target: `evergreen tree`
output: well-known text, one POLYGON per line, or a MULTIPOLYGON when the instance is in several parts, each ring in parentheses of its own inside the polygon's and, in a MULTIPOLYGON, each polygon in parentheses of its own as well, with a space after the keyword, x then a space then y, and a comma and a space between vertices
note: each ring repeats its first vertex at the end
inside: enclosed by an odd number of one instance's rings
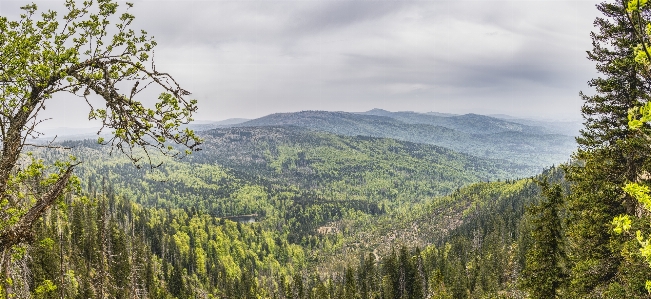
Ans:
POLYGON ((344 297, 342 298, 349 299, 354 299, 358 298, 357 295, 357 287, 356 285, 354 271, 352 267, 346 267, 345 271, 344 284, 344 297))
POLYGON ((131 267, 129 263, 126 240, 123 232, 119 229, 115 223, 111 223, 110 234, 111 251, 110 258, 110 276, 114 279, 116 287, 115 295, 113 296, 120 298, 128 298, 128 289, 131 267))
POLYGON ((410 261, 411 269, 410 273, 411 275, 411 286, 408 288, 409 298, 414 299, 420 299, 425 298, 426 290, 425 283, 426 279, 424 273, 421 253, 419 248, 416 248, 412 260, 410 261))
POLYGON ((180 265, 176 265, 172 271, 169 282, 169 289, 172 294, 177 297, 181 297, 184 293, 183 273, 180 265))
POLYGON ((586 298, 630 298, 646 296, 643 276, 649 276, 648 271, 640 261, 627 252, 633 241, 615 235, 610 224, 615 216, 636 211, 636 202, 625 195, 621 187, 625 182, 635 180, 641 166, 647 164, 649 157, 644 140, 628 128, 627 111, 646 97, 649 87, 638 74, 638 66, 635 62, 634 48, 639 42, 634 29, 628 19, 625 3, 618 1, 614 3, 602 3, 596 7, 605 15, 595 20, 598 32, 592 33, 593 49, 588 54, 588 58, 597 63, 596 67, 601 76, 590 81, 589 85, 597 90, 593 96, 581 94, 585 103, 582 110, 586 125, 577 141, 580 147, 574 156, 575 162, 566 168, 568 178, 572 183, 571 194, 567 200, 568 212, 567 223, 568 251, 571 267, 569 288, 575 297, 586 298))
POLYGON ((295 298, 300 299, 306 298, 305 297, 305 292, 303 282, 302 275, 300 271, 297 271, 294 276, 293 278, 293 282, 295 291, 295 298))
POLYGON ((401 295, 400 290, 400 275, 399 270, 398 259, 396 253, 393 248, 390 255, 384 258, 383 270, 384 298, 395 299, 400 299, 401 295))
POLYGON ((540 183, 543 192, 544 198, 540 204, 529 207, 527 213, 532 227, 529 235, 532 243, 526 254, 526 260, 521 279, 521 286, 528 291, 531 298, 560 298, 559 290, 566 277, 565 264, 565 255, 560 215, 563 199, 561 186, 557 184, 550 187, 546 180, 540 183))

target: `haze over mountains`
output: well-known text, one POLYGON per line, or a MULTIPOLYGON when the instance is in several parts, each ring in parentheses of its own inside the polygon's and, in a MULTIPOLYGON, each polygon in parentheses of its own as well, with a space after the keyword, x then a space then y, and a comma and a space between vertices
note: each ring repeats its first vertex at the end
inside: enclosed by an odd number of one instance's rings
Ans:
POLYGON ((444 116, 411 112, 391 112, 378 109, 360 113, 315 111, 306 111, 291 113, 278 113, 233 125, 239 127, 291 126, 342 135, 390 138, 405 141, 429 144, 445 147, 460 152, 486 158, 507 160, 514 163, 528 166, 537 172, 542 168, 567 161, 575 147, 574 136, 561 133, 571 132, 571 128, 560 126, 533 126, 488 116, 473 114, 444 116))
MULTIPOLYGON (((559 122, 519 119, 503 115, 498 117, 475 114, 458 115, 433 112, 421 113, 408 111, 392 112, 380 109, 375 109, 357 113, 321 111, 305 111, 289 113, 276 113, 252 120, 237 118, 214 122, 195 122, 188 127, 199 132, 215 129, 257 127, 291 127, 348 136, 358 136, 388 138, 404 141, 434 145, 484 158, 504 160, 530 168, 530 173, 535 174, 545 167, 566 162, 575 148, 574 136, 578 133, 579 124, 575 122, 559 122)), ((57 135, 59 140, 72 140, 93 139, 97 130, 92 128, 82 129, 60 128, 45 130, 45 137, 50 138, 57 135)))
POLYGON ((474 134, 483 134, 498 133, 510 131, 537 133, 551 133, 543 127, 535 127, 508 121, 493 117, 476 114, 454 115, 426 114, 407 111, 403 112, 390 112, 379 108, 358 114, 367 115, 385 116, 409 124, 425 124, 444 127, 457 130, 463 132, 474 134))

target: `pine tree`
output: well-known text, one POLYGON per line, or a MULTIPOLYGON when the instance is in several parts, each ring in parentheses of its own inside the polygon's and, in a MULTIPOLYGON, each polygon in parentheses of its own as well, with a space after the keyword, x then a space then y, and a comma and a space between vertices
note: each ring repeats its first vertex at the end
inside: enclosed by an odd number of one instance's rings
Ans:
POLYGON ((303 282, 302 275, 300 271, 297 271, 294 276, 293 278, 293 282, 296 296, 297 299, 301 299, 305 298, 305 292, 303 282))
POLYGON ((385 298, 396 299, 400 299, 400 275, 399 270, 398 259, 396 253, 393 248, 391 254, 387 257, 384 258, 383 271, 383 275, 384 277, 383 282, 384 286, 383 286, 385 298))
POLYGON ((529 235, 532 243, 526 254, 526 261, 521 277, 521 286, 529 292, 530 297, 543 299, 560 297, 559 291, 566 276, 564 243, 560 215, 563 197, 560 185, 556 184, 550 187, 546 180, 540 183, 545 198, 540 204, 528 207, 527 214, 530 219, 532 228, 529 235))
POLYGON ((175 265, 170 276, 169 287, 170 291, 174 296, 178 297, 182 297, 184 293, 185 289, 183 281, 183 273, 180 265, 176 264, 178 265, 175 265))
POLYGON ((316 287, 314 291, 314 295, 313 298, 318 299, 328 299, 329 297, 327 285, 322 281, 320 279, 317 274, 316 279, 316 287))
POLYGON ((421 253, 419 248, 416 248, 413 257, 410 262, 410 267, 411 285, 408 289, 409 298, 414 299, 420 299, 425 298, 426 288, 425 282, 426 280, 424 276, 423 266, 421 253))
POLYGON ((358 298, 357 295, 357 289, 355 277, 352 267, 346 267, 345 271, 344 284, 344 297, 342 298, 349 299, 354 299, 358 298))
POLYGON ((128 297, 129 286, 130 282, 129 279, 131 270, 131 266, 129 263, 129 254, 127 251, 127 246, 125 237, 123 231, 119 229, 115 223, 111 223, 110 234, 110 242, 112 245, 109 266, 109 270, 111 277, 115 283, 116 287, 116 297, 124 298, 128 297))
POLYGON ((595 95, 580 94, 585 102, 582 110, 585 126, 577 140, 579 148, 573 157, 574 163, 566 167, 567 177, 572 184, 571 193, 567 201, 568 212, 567 223, 567 251, 570 262, 570 278, 569 289, 576 298, 631 298, 647 296, 642 277, 651 274, 641 262, 625 251, 633 241, 614 235, 610 224, 615 216, 625 213, 633 213, 636 209, 636 202, 624 194, 621 187, 626 181, 635 181, 641 166, 647 164, 649 157, 644 141, 628 128, 627 111, 644 99, 650 88, 639 75, 633 48, 640 42, 628 20, 625 3, 618 1, 613 3, 603 3, 596 6, 605 16, 595 19, 595 26, 599 32, 592 33, 593 49, 588 54, 588 58, 596 63, 596 67, 601 76, 590 81, 589 85, 595 88, 595 95))

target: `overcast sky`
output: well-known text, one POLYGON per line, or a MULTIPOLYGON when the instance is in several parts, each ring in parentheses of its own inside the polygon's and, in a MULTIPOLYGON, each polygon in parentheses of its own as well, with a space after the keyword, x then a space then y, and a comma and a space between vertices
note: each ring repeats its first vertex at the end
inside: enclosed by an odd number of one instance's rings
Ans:
MULTIPOLYGON (((157 38, 156 57, 157 69, 172 73, 199 103, 198 120, 218 120, 232 118, 253 118, 276 112, 311 110, 362 111, 379 108, 395 111, 441 112, 494 114, 553 119, 580 119, 580 90, 590 93, 586 82, 595 75, 594 64, 586 59, 585 51, 591 48, 589 36, 594 18, 600 14, 595 7, 596 1, 364 1, 192 1, 144 1, 134 0, 135 27, 144 29, 157 38)), ((48 108, 49 126, 86 126, 87 109, 76 99, 59 97, 48 108)), ((12 18, 26 1, 1 1, 0 14, 12 18)), ((43 7, 58 7, 63 1, 34 1, 43 7)))

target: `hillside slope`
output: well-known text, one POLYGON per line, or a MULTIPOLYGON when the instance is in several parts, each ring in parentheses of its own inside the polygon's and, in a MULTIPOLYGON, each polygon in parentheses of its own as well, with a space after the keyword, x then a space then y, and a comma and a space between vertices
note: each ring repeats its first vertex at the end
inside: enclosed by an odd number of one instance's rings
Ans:
MULTIPOLYGON (((509 216, 508 209, 516 212, 503 236, 504 243, 513 241, 512 228, 534 187, 530 180, 512 181, 531 172, 530 167, 502 160, 492 160, 460 153, 441 147, 386 138, 338 135, 291 126, 266 126, 216 129, 199 133, 205 140, 203 150, 179 161, 152 154, 153 163, 165 162, 156 169, 136 169, 126 157, 112 154, 93 140, 63 142, 70 151, 39 148, 34 154, 49 161, 72 154, 82 162, 75 172, 80 176, 83 193, 66 197, 64 204, 45 217, 38 227, 37 244, 28 250, 29 270, 34 273, 32 287, 54 283, 69 297, 97 298, 102 296, 129 297, 146 291, 153 296, 185 298, 208 296, 230 298, 246 292, 248 297, 308 298, 297 295, 303 287, 312 292, 329 286, 338 289, 343 269, 358 263, 360 254, 370 254, 374 265, 380 269, 393 248, 403 245, 424 247, 433 257, 441 241, 450 243, 455 253, 447 259, 464 265, 466 251, 461 250, 471 234, 490 219, 509 216), (58 273, 68 273, 69 281, 60 282, 58 273), (55 240, 63 245, 53 248, 55 240)), ((462 279, 454 294, 477 290, 476 286, 462 279)), ((458 276, 444 276, 446 286, 465 273, 476 273, 462 267, 453 271, 458 276)), ((510 246, 506 249, 485 251, 503 256, 510 246)), ((511 132, 495 133, 508 139, 511 132)), ((430 283, 427 292, 438 295, 430 283)), ((376 272, 379 283, 385 272, 376 272)), ((478 251, 468 251, 470 257, 478 251)))
POLYGON ((374 109, 357 114, 368 115, 372 115, 389 117, 409 124, 426 124, 436 126, 440 126, 471 134, 489 134, 505 132, 520 132, 530 134, 548 134, 549 132, 544 127, 522 124, 494 117, 476 114, 452 115, 441 115, 429 114, 406 111, 392 112, 380 109, 374 109))
POLYGON ((458 153, 442 147, 383 138, 356 136, 344 136, 312 131, 294 127, 247 127, 243 128, 217 129, 201 133, 206 140, 203 151, 192 157, 193 161, 204 163, 216 162, 235 170, 265 178, 275 183, 284 182, 296 185, 302 188, 316 190, 331 197, 346 196, 353 198, 365 198, 388 199, 404 197, 401 201, 446 194, 461 186, 473 182, 521 177, 529 174, 529 167, 502 160, 491 160, 458 153), (417 198, 408 199, 409 195, 417 198))
POLYGON ((258 127, 254 128, 227 128, 202 132, 201 137, 205 139, 202 149, 180 162, 154 156, 156 162, 165 162, 162 166, 152 171, 134 168, 126 158, 109 156, 107 150, 90 141, 69 141, 64 144, 74 148, 72 153, 85 163, 79 166, 80 175, 87 176, 93 173, 106 173, 116 185, 134 195, 140 203, 186 205, 201 207, 216 215, 228 215, 234 213, 261 213, 266 204, 257 203, 255 208, 246 204, 247 208, 225 208, 229 201, 237 197, 232 194, 246 185, 258 185, 267 191, 297 188, 327 200, 357 200, 370 201, 390 206, 406 202, 417 202, 423 199, 446 194, 473 182, 523 177, 531 171, 529 167, 502 160, 490 160, 456 152, 437 146, 400 141, 386 138, 376 138, 357 136, 344 136, 292 127, 258 127))
MULTIPOLYGON (((454 116, 451 127, 461 127, 476 128, 469 131, 478 131, 482 128, 487 128, 480 134, 474 134, 439 125, 419 123, 408 123, 386 116, 366 115, 342 112, 310 111, 273 114, 236 125, 242 127, 277 126, 295 126, 320 131, 349 136, 363 136, 393 138, 398 140, 430 144, 445 147, 459 152, 471 154, 480 157, 509 160, 514 163, 528 165, 533 169, 528 175, 533 175, 546 167, 556 164, 566 162, 576 145, 573 137, 556 134, 542 134, 534 128, 504 121, 494 118, 476 115, 454 116)), ((443 117, 424 115, 431 118, 446 119, 450 117, 443 117)))

